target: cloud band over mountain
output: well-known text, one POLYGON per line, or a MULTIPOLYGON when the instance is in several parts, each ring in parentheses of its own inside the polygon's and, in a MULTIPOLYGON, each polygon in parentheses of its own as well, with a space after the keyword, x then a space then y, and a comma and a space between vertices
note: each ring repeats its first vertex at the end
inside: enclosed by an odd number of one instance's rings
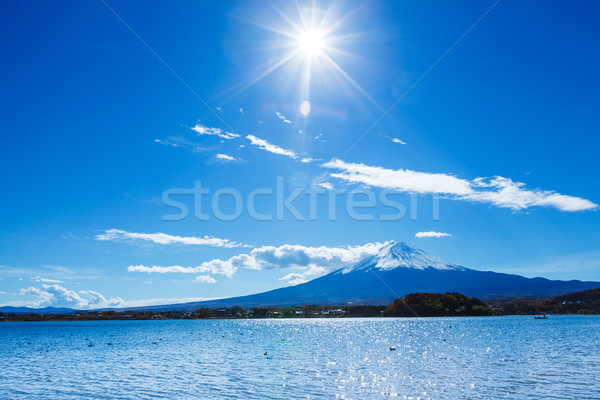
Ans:
POLYGON ((369 255, 376 254, 383 244, 379 243, 370 243, 360 246, 334 247, 310 247, 297 245, 267 246, 255 248, 248 254, 242 254, 234 256, 226 260, 215 259, 193 267, 185 267, 177 265, 167 266, 155 266, 131 265, 127 268, 128 272, 167 273, 204 274, 208 273, 225 275, 231 278, 239 268, 258 270, 281 268, 293 268, 298 271, 282 278, 295 284, 309 276, 313 277, 324 274, 333 268, 359 260, 369 255))

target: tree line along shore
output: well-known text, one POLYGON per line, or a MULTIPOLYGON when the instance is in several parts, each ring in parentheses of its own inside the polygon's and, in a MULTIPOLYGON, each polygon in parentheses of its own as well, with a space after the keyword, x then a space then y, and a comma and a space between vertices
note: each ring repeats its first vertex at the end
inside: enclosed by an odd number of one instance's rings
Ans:
POLYGON ((495 300, 486 302, 476 298, 471 298, 459 293, 411 293, 386 306, 378 305, 360 305, 326 306, 309 305, 293 307, 261 307, 245 308, 236 306, 225 308, 200 308, 189 310, 165 311, 116 310, 98 311, 75 311, 67 313, 0 313, 0 321, 54 321, 129 320, 192 319, 253 319, 276 318, 340 318, 373 317, 435 317, 520 315, 553 314, 600 314, 600 289, 592 289, 551 298, 546 300, 524 299, 495 300))

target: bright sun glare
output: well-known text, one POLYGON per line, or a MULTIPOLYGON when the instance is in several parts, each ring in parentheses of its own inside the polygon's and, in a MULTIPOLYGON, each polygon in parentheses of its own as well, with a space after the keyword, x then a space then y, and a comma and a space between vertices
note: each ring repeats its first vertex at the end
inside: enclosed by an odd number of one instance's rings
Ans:
POLYGON ((319 79, 321 85, 315 88, 322 90, 330 83, 335 82, 339 84, 338 77, 357 90, 373 104, 380 108, 376 102, 333 58, 353 56, 348 50, 342 47, 352 45, 353 41, 361 37, 364 33, 356 32, 339 33, 340 27, 350 25, 349 16, 354 12, 344 15, 339 15, 337 8, 320 9, 313 3, 312 7, 298 8, 298 16, 289 15, 277 7, 273 6, 279 17, 273 24, 259 24, 260 27, 270 31, 278 37, 283 37, 287 40, 279 41, 273 48, 279 50, 279 55, 275 57, 250 79, 235 90, 239 93, 286 65, 290 66, 289 71, 300 73, 289 74, 288 79, 297 79, 299 88, 300 114, 306 118, 311 112, 310 92, 314 75, 319 79))
POLYGON ((311 54, 315 54, 321 51, 323 43, 323 33, 317 31, 317 30, 312 29, 305 32, 299 37, 299 41, 300 47, 305 53, 311 54))

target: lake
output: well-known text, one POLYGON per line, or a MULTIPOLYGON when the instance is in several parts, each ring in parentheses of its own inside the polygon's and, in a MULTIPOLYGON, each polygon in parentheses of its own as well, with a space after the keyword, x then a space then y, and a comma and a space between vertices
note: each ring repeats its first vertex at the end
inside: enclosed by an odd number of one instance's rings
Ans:
POLYGON ((121 321, 0 323, 0 398, 5 399, 191 399, 310 399, 314 398, 367 399, 389 398, 412 399, 600 399, 600 316, 550 316, 548 320, 520 317, 352 319, 121 321))

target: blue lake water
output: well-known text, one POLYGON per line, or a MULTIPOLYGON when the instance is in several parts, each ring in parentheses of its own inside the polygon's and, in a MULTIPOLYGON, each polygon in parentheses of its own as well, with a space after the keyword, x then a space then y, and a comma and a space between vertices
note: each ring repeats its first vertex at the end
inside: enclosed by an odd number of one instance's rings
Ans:
POLYGON ((0 399, 186 399, 190 398, 209 399, 294 399, 317 398, 369 399, 386 398, 417 399, 600 399, 600 316, 552 316, 547 320, 535 320, 531 317, 384 319, 209 320, 0 323, 0 399))

